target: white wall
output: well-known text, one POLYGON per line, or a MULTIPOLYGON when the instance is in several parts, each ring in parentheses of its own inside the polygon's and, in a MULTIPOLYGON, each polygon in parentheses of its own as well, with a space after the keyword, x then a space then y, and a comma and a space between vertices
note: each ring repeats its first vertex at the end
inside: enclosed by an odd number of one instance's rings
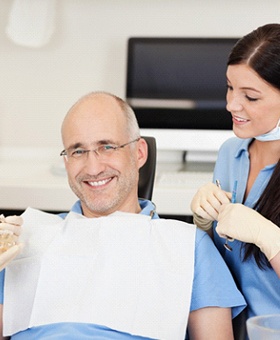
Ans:
POLYGON ((280 22, 280 0, 237 0, 233 1, 223 0, 57 0, 55 33, 48 44, 40 48, 23 47, 15 44, 7 37, 5 31, 11 6, 13 0, 0 0, 0 147, 48 147, 60 149, 60 124, 68 108, 82 95, 93 90, 104 90, 112 92, 123 97, 125 92, 126 39, 131 36, 241 36, 260 25, 270 22, 280 22))

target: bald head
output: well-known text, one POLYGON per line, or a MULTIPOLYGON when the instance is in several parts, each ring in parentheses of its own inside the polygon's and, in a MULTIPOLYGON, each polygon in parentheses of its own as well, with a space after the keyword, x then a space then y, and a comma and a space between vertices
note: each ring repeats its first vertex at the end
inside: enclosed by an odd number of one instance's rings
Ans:
POLYGON ((83 119, 88 120, 88 124, 94 124, 101 119, 107 119, 111 126, 118 123, 120 128, 123 129, 123 133, 130 139, 137 139, 140 135, 139 127, 134 113, 130 106, 120 98, 107 92, 92 92, 80 98, 68 111, 63 121, 61 130, 62 134, 63 144, 65 141, 65 134, 70 124, 75 128, 77 125, 77 121, 83 119))

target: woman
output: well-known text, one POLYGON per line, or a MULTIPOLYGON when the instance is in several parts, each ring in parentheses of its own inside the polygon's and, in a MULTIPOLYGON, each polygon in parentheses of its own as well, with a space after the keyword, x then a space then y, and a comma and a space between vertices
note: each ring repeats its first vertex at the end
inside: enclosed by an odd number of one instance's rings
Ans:
POLYGON ((213 235, 215 243, 231 270, 248 304, 248 312, 247 317, 264 314, 280 313, 280 160, 280 129, 279 125, 280 115, 280 24, 268 24, 257 29, 240 39, 233 48, 229 56, 227 71, 227 110, 232 114, 233 130, 236 136, 225 142, 220 149, 214 172, 214 183, 210 183, 200 188, 194 197, 191 206, 194 216, 194 221, 197 226, 204 229, 210 229, 213 221, 213 235), (232 198, 236 204, 231 203, 232 198), (226 241, 228 247, 224 247, 226 241))

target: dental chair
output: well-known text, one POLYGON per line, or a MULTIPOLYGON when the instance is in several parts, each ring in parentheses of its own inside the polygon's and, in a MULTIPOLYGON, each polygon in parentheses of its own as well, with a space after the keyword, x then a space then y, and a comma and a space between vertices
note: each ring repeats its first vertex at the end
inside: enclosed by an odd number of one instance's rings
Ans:
POLYGON ((247 338, 246 322, 247 316, 247 311, 245 308, 239 315, 233 319, 233 324, 234 340, 246 340, 247 338))
POLYGON ((148 157, 146 163, 140 168, 139 173, 138 196, 140 198, 151 200, 152 200, 152 198, 154 183, 156 167, 157 150, 156 149, 156 141, 154 137, 146 136, 140 136, 147 142, 148 148, 148 157))

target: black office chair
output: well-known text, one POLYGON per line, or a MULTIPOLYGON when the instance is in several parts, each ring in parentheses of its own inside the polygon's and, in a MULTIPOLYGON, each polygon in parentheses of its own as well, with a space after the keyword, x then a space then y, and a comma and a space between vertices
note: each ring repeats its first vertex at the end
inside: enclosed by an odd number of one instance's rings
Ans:
POLYGON ((148 147, 148 157, 146 163, 140 168, 139 173, 138 196, 140 198, 151 200, 152 198, 154 182, 155 177, 156 165, 157 152, 156 147, 156 141, 154 137, 146 136, 142 136, 143 140, 144 138, 147 143, 148 147))
POLYGON ((237 317, 233 319, 233 324, 234 340, 246 340, 247 338, 246 322, 247 318, 247 311, 246 309, 240 313, 237 317))

